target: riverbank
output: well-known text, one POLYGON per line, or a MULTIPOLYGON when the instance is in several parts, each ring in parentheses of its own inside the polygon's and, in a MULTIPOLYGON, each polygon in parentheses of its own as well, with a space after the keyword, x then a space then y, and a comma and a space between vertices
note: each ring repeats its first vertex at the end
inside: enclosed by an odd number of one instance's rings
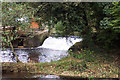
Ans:
POLYGON ((120 72, 119 69, 119 56, 114 55, 109 53, 110 54, 95 54, 91 51, 87 51, 83 50, 81 52, 79 51, 75 53, 71 53, 71 55, 70 55, 65 58, 61 59, 61 60, 48 63, 47 62, 45 63, 2 63, 2 69, 3 73, 12 72, 16 73, 19 72, 26 72, 40 74, 52 74, 60 76, 68 76, 72 77, 93 78, 120 78, 119 73, 120 72))

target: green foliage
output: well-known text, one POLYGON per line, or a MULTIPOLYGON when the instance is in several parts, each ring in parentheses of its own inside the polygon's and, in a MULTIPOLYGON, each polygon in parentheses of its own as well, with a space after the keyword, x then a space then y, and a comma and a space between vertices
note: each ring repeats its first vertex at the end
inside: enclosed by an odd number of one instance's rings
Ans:
POLYGON ((68 61, 62 62, 57 64, 56 67, 60 67, 58 68, 63 69, 66 71, 71 71, 69 70, 74 71, 80 71, 81 72, 87 69, 87 66, 85 62, 84 61, 82 62, 78 62, 71 60, 72 61, 68 61))
POLYGON ((88 49, 82 50, 81 48, 81 52, 80 50, 79 54, 77 54, 73 53, 73 57, 77 59, 85 59, 85 61, 89 62, 93 62, 97 59, 94 57, 94 51, 92 51, 88 49))
POLYGON ((25 30, 22 28, 27 27, 31 26, 30 25, 29 20, 27 23, 25 20, 21 21, 18 21, 18 19, 25 18, 23 19, 27 18, 31 18, 32 17, 32 13, 33 9, 28 7, 28 5, 27 4, 19 3, 9 3, 3 2, 2 5, 2 26, 9 26, 13 27, 11 26, 19 27, 22 31, 22 29, 25 30))
POLYGON ((115 5, 111 8, 110 12, 111 10, 111 15, 113 16, 112 19, 111 23, 113 24, 110 24, 113 28, 115 31, 120 32, 120 24, 119 26, 120 20, 120 16, 119 18, 120 12, 120 2, 114 2, 113 5, 115 5))
POLYGON ((119 6, 120 6, 118 2, 114 2, 116 3, 108 4, 103 8, 103 11, 106 16, 103 18, 104 19, 100 21, 100 32, 98 33, 97 34, 96 40, 99 46, 102 48, 107 50, 118 47, 119 41, 118 44, 115 44, 117 40, 118 42, 120 38, 119 37, 119 32, 120 30, 118 26, 119 26, 120 19, 119 18, 119 6))
POLYGON ((101 27, 100 25, 101 29, 105 29, 110 28, 114 30, 119 32, 120 31, 119 27, 120 29, 119 24, 120 20, 119 16, 120 8, 120 3, 118 2, 114 2, 111 4, 107 4, 103 9, 104 14, 106 15, 103 19, 102 21, 101 19, 101 23, 100 21, 101 27))
POLYGON ((26 36, 28 36, 31 29, 32 28, 29 28, 31 21, 31 20, 34 16, 33 17, 34 13, 34 10, 37 10, 29 6, 28 3, 24 4, 25 3, 20 3, 12 2, 14 3, 8 2, 3 2, 2 5, 2 24, 3 28, 2 37, 3 35, 2 42, 2 49, 5 49, 5 47, 11 47, 12 50, 16 58, 16 61, 19 62, 20 62, 17 55, 16 55, 12 44, 12 40, 14 40, 20 37, 22 35, 18 34, 21 32, 21 33, 25 32, 26 34, 26 36), (8 27, 7 28, 7 29, 4 28, 8 27))
POLYGON ((84 14, 84 8, 82 6, 84 5, 81 3, 57 3, 55 4, 50 4, 52 5, 52 9, 51 10, 52 14, 51 16, 53 20, 53 23, 57 23, 54 25, 56 26, 56 30, 60 32, 61 34, 68 35, 73 35, 74 30, 75 31, 77 31, 81 32, 82 30, 80 29, 88 27, 85 25, 86 23, 84 19, 83 19, 85 15, 84 14))
POLYGON ((101 19, 100 26, 101 24, 100 29, 106 29, 111 28, 110 23, 111 25, 111 21, 109 17, 105 17, 102 21, 101 19))
POLYGON ((8 2, 7 4, 7 2, 3 2, 2 5, 2 25, 3 27, 10 26, 9 30, 8 28, 7 28, 9 32, 3 32, 2 34, 3 36, 2 41, 2 45, 3 47, 8 46, 10 45, 10 41, 14 40, 20 36, 18 33, 19 31, 26 32, 26 35, 29 35, 29 31, 32 29, 28 27, 31 26, 31 19, 32 19, 34 14, 32 13, 36 10, 34 9, 27 4, 29 3, 18 3, 14 2, 12 3, 8 2), (24 19, 22 21, 18 20, 20 19, 24 19), (6 37, 9 36, 9 39, 6 37))
POLYGON ((101 33, 100 32, 97 36, 98 45, 102 47, 101 48, 108 50, 112 48, 115 48, 116 46, 116 44, 114 44, 115 40, 119 40, 118 35, 115 31, 110 29, 105 29, 107 30, 103 30, 101 33), (102 44, 102 45, 101 46, 101 44, 102 44))
POLYGON ((63 35, 65 30, 63 26, 62 21, 61 21, 57 22, 57 24, 55 26, 57 34, 62 34, 63 35))
POLYGON ((35 16, 38 16, 41 18, 40 21, 49 24, 49 29, 52 29, 52 27, 55 27, 57 34, 64 36, 74 35, 74 32, 78 32, 79 36, 82 37, 83 37, 83 45, 87 47, 92 47, 94 43, 93 42, 93 41, 97 41, 99 43, 103 42, 105 47, 107 46, 109 47, 110 42, 114 39, 114 40, 117 39, 116 33, 114 35, 114 31, 112 29, 116 30, 119 31, 119 29, 114 26, 113 23, 113 22, 117 22, 116 24, 120 23, 119 22, 118 11, 119 13, 119 4, 117 3, 113 3, 109 2, 105 3, 106 2, 98 3, 87 3, 73 2, 67 3, 67 2, 65 3, 40 3, 36 5, 33 5, 37 3, 34 3, 32 6, 36 7, 38 9, 36 13, 35 12, 35 16), (110 28, 113 34, 110 33, 110 35, 116 36, 116 37, 112 37, 106 38, 107 34, 108 36, 107 30, 110 28), (93 36, 96 31, 97 36, 96 38, 92 38, 95 36, 93 36), (105 35, 105 36, 100 35, 102 34, 105 35), (114 19, 118 19, 116 20, 114 21, 114 19), (113 17, 117 16, 116 17, 116 18, 113 17), (39 12, 39 15, 38 14, 39 12), (112 39, 109 39, 110 38, 112 39), (104 41, 105 40, 107 41, 104 41), (108 45, 107 44, 108 42, 108 45))
MULTIPOLYGON (((101 42, 106 45, 101 45, 108 50, 111 45, 111 41, 118 39, 118 37, 117 33, 114 32, 115 26, 112 26, 114 21, 112 21, 114 16, 113 15, 113 13, 110 12, 114 10, 113 9, 114 5, 113 4, 108 2, 109 3, 61 3, 51 4, 53 8, 51 9, 52 15, 51 15, 53 22, 53 24, 55 24, 56 31, 63 36, 70 35, 74 35, 74 32, 79 32, 79 34, 82 38, 83 36, 83 45, 86 47, 92 47, 94 45, 93 41, 97 41, 100 45, 101 42), (93 38, 93 35, 95 31, 97 35, 97 37, 95 38, 93 38), (108 29, 110 29, 111 33, 107 33, 109 32, 108 29), (93 29, 94 27, 94 31, 93 29), (109 34, 109 38, 108 36, 109 34)), ((117 23, 120 21, 116 20, 117 23)), ((119 11, 118 8, 117 10, 119 11)), ((116 5, 118 5, 117 3, 116 5)), ((115 15, 115 12, 114 14, 115 15)))
MULTIPOLYGON (((104 47, 108 47, 108 49, 110 45, 112 40, 116 41, 116 39, 119 40, 118 37, 119 39, 118 35, 120 30, 119 29, 119 21, 120 23, 119 15, 120 7, 119 2, 115 2, 113 3, 109 2, 105 3, 104 2, 100 3, 92 3, 72 2, 67 3, 69 2, 64 3, 65 2, 61 3, 3 3, 2 7, 3 9, 2 13, 3 21, 3 26, 17 26, 17 29, 19 25, 19 30, 21 30, 25 31, 25 29, 29 29, 29 21, 31 20, 30 18, 34 17, 39 24, 45 23, 44 24, 49 26, 49 32, 54 27, 56 31, 55 32, 60 35, 64 36, 68 36, 72 35, 76 32, 78 33, 80 37, 83 37, 83 44, 88 47, 94 46, 93 45, 93 41, 95 41, 100 44, 101 43, 105 44, 104 47), (23 22, 19 21, 15 21, 19 18, 23 18, 25 17, 29 18, 27 24, 24 20, 23 22), (96 38, 93 38, 94 33, 96 33, 96 38), (112 32, 108 34, 109 31, 108 30, 112 31, 112 32), (110 36, 111 35, 113 36, 110 36)), ((13 36, 19 31, 14 31, 14 33, 12 32, 9 34, 4 34, 12 37, 9 39, 13 40, 14 39, 13 36)))

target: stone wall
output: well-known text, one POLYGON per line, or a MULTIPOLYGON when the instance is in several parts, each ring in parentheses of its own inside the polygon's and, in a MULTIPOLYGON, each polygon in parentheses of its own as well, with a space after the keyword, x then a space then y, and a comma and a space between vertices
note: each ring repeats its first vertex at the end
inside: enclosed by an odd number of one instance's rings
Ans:
POLYGON ((41 32, 39 33, 34 35, 34 37, 30 38, 25 39, 27 40, 23 39, 27 37, 25 37, 21 39, 22 38, 20 38, 13 41, 12 40, 13 46, 14 48, 18 48, 19 46, 23 46, 25 48, 30 48, 34 47, 32 48, 36 47, 41 46, 44 41, 49 35, 48 31, 43 31, 45 32, 41 32))
POLYGON ((42 45, 42 44, 44 41, 48 36, 48 32, 44 32, 44 33, 37 35, 36 35, 32 38, 30 38, 24 41, 23 44, 24 47, 37 47, 41 45, 42 45))

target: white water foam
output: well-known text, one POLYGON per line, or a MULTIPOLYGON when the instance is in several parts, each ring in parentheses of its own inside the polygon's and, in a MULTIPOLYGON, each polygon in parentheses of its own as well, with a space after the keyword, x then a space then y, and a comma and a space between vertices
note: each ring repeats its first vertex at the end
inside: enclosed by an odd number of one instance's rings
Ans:
POLYGON ((55 78, 52 80, 56 80, 59 79, 60 77, 56 75, 34 75, 36 76, 32 76, 32 78, 55 78), (56 77, 57 79, 55 79, 56 77))
POLYGON ((82 38, 72 37, 64 38, 66 37, 57 37, 59 38, 54 37, 51 37, 47 38, 44 42, 42 46, 36 47, 39 48, 47 48, 55 50, 67 50, 73 45, 77 42, 83 41, 82 40, 82 38))
POLYGON ((1 52, 0 55, 0 62, 16 62, 16 61, 13 54, 10 50, 5 50, 7 51, 0 51, 1 52))
POLYGON ((17 50, 19 51, 16 51, 16 53, 18 56, 18 58, 21 62, 26 63, 29 61, 29 57, 27 52, 21 50, 17 50))
MULTIPOLYGON (((36 54, 37 54, 39 55, 34 57, 35 58, 37 59, 38 56, 38 63, 39 62, 48 62, 55 61, 59 60, 68 55, 69 55, 67 52, 69 48, 77 42, 83 41, 82 40, 82 38, 74 37, 67 37, 69 38, 63 37, 57 37, 59 38, 54 37, 50 37, 48 38, 44 41, 43 45, 38 47, 39 48, 29 49, 23 49, 25 48, 21 49, 15 49, 15 53, 17 54, 18 58, 21 62, 26 63, 30 61, 30 55, 33 56, 36 54)), ((0 50, 1 51, 0 56, 0 62, 16 62, 16 60, 15 56, 11 50, 8 49, 5 51, 0 50)))
MULTIPOLYGON (((1 52, 0 55, 0 62, 16 62, 16 60, 15 56, 11 50, 6 50, 4 51, 0 51, 1 52)), ((20 50, 19 50, 15 52, 18 57, 18 58, 21 62, 26 63, 30 60, 29 59, 28 57, 29 57, 27 52, 20 50)))
POLYGON ((68 55, 67 50, 59 50, 47 49, 48 48, 44 49, 44 48, 40 50, 41 54, 39 57, 39 62, 48 62, 60 60, 62 58, 68 55))

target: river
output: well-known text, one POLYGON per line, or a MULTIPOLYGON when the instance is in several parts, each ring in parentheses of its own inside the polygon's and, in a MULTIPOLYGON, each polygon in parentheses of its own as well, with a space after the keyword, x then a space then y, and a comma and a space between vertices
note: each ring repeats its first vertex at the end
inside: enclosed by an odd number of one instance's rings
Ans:
MULTIPOLYGON (((30 61, 38 63, 43 62, 48 62, 60 60, 62 58, 68 56, 66 55, 70 55, 67 52, 69 48, 77 42, 81 41, 82 39, 78 37, 67 37, 69 38, 63 37, 48 37, 44 42, 42 46, 39 46, 35 48, 16 48, 14 49, 16 54, 17 54, 18 58, 21 62, 26 63, 30 62, 30 61)), ((9 49, 5 50, 1 50, 0 58, 0 62, 16 62, 16 59, 11 50, 12 49, 9 49)))
POLYGON ((85 79, 78 77, 68 77, 60 76, 52 75, 38 74, 22 73, 16 73, 18 74, 14 73, 6 73, 8 74, 3 74, 2 80, 87 80, 89 79, 85 79))
MULTIPOLYGON (((75 37, 67 37, 69 38, 63 37, 48 37, 44 42, 42 45, 43 46, 39 46, 35 48, 14 48, 15 52, 17 55, 19 60, 24 63, 32 62, 37 63, 44 62, 48 62, 60 60, 60 59, 69 55, 67 51, 68 51, 69 48, 77 42, 81 41, 82 39, 83 38, 75 37)), ((46 80, 50 79, 55 80, 62 80, 64 78, 69 78, 69 80, 71 79, 69 77, 65 77, 53 75, 45 75, 41 74, 41 75, 36 74, 24 73, 5 73, 2 75, 3 79, 2 80, 28 80, 28 79, 33 80, 46 80), (35 78, 37 79, 34 79, 35 78)), ((16 59, 11 50, 12 49, 7 49, 5 50, 1 50, 0 58, 0 62, 15 62, 16 64, 16 59)))

